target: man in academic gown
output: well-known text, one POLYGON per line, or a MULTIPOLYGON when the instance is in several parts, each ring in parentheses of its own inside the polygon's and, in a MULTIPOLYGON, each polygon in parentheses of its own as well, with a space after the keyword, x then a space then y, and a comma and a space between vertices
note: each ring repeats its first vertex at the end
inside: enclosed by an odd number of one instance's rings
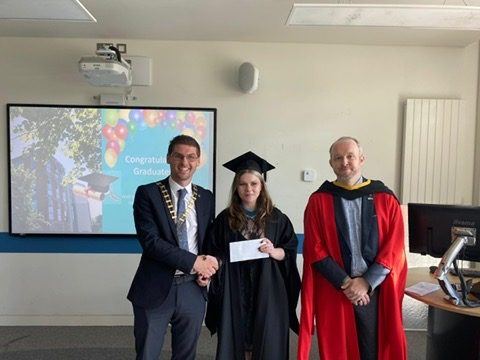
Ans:
POLYGON ((304 264, 302 288, 302 302, 298 354, 298 360, 309 360, 311 337, 316 326, 320 356, 322 360, 352 359, 373 360, 406 360, 406 343, 402 320, 402 303, 407 271, 404 243, 403 219, 398 201, 391 191, 381 182, 362 178, 361 171, 365 159, 358 141, 350 137, 341 137, 330 147, 330 164, 338 179, 333 182, 325 182, 310 198, 305 211, 304 226, 304 264))

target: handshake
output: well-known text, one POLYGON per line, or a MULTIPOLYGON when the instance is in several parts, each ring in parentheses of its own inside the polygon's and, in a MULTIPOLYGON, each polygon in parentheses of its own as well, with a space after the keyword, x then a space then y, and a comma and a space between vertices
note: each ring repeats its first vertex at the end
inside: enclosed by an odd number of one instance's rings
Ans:
POLYGON ((198 276, 202 278, 207 279, 214 275, 219 268, 219 264, 217 258, 209 255, 199 255, 194 263, 193 268, 198 275, 198 276))

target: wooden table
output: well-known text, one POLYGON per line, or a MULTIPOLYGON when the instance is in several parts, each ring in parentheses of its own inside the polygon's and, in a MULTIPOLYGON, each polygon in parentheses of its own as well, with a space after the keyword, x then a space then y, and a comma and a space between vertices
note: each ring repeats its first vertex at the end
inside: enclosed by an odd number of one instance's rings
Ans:
MULTIPOLYGON (((472 308, 454 305, 445 299, 446 294, 440 289, 436 291, 423 296, 410 292, 406 289, 405 293, 409 296, 428 305, 427 351, 426 360, 460 359, 463 360, 480 360, 480 308, 472 308)), ((438 284, 438 282, 432 275, 427 267, 420 268, 410 268, 408 272, 407 281, 407 287, 420 282, 427 282, 438 284)), ((460 282, 457 277, 451 275, 450 280, 452 284, 460 282)), ((473 281, 480 281, 480 279, 476 279, 473 281)))

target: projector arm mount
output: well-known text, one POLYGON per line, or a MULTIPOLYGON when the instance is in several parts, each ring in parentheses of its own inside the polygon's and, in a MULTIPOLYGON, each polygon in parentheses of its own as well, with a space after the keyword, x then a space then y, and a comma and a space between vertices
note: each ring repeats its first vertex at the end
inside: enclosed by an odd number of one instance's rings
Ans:
POLYGON ((119 49, 113 46, 104 46, 103 48, 99 49, 96 51, 96 55, 104 57, 110 60, 115 60, 122 63, 121 54, 119 50, 119 49))
POLYGON ((120 62, 122 61, 121 57, 121 53, 120 53, 119 49, 113 46, 110 46, 109 49, 115 52, 116 56, 118 61, 120 62))

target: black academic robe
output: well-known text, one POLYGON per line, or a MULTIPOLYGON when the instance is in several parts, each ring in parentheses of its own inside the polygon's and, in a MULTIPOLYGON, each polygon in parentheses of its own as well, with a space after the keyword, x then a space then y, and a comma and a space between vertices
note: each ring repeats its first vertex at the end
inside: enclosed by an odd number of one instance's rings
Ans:
POLYGON ((217 333, 218 339, 216 359, 227 360, 243 360, 245 353, 245 334, 247 327, 245 323, 247 317, 243 312, 242 304, 246 286, 242 283, 244 266, 254 265, 258 288, 254 294, 252 335, 253 343, 253 359, 289 359, 289 328, 298 333, 298 321, 295 311, 300 289, 300 278, 296 264, 297 246, 298 242, 292 225, 288 217, 275 208, 266 223, 265 236, 276 246, 284 249, 286 256, 282 262, 271 258, 229 263, 229 242, 246 240, 239 232, 232 231, 228 224, 228 215, 226 210, 219 214, 214 222, 211 235, 206 242, 206 252, 221 259, 223 265, 211 281, 205 322, 212 334, 217 333))

